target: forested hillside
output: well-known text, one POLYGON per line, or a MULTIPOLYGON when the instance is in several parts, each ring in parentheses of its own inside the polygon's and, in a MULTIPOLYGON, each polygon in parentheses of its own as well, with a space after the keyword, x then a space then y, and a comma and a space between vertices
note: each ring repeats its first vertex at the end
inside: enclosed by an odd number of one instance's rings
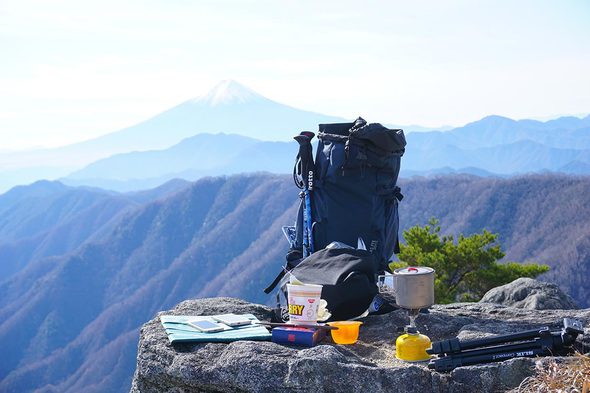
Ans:
POLYGON ((0 283, 13 274, 25 268, 30 261, 46 257, 63 255, 95 236, 100 237, 101 231, 109 232, 109 225, 117 222, 119 215, 123 212, 172 193, 185 185, 184 181, 177 180, 168 182, 151 190, 126 194, 121 194, 99 189, 79 188, 68 187, 58 182, 40 181, 27 186, 19 186, 0 196, 0 283))
POLYGON ((456 234, 461 232, 467 234, 478 232, 485 228, 498 234, 503 249, 506 253, 505 260, 522 262, 531 261, 548 264, 552 269, 540 278, 559 284, 562 289, 574 297, 581 305, 590 306, 590 289, 587 284, 590 272, 590 177, 578 177, 547 174, 526 176, 508 179, 456 176, 433 178, 417 178, 401 181, 402 191, 407 197, 400 204, 401 227, 407 228, 415 224, 426 224, 432 215, 440 220, 443 232, 456 234))
MULTIPOLYGON (((128 391, 135 364, 135 353, 139 327, 158 312, 188 298, 227 295, 263 303, 273 302, 262 290, 280 269, 288 245, 281 232, 281 225, 293 223, 298 197, 290 176, 259 174, 202 179, 171 195, 154 200, 147 194, 133 195, 138 206, 121 211, 107 227, 67 253, 27 261, 27 267, 0 285, 0 391, 28 391, 36 389, 51 391, 128 391)), ((445 233, 472 233, 487 229, 498 233, 508 260, 543 262, 553 268, 543 279, 556 282, 584 306, 590 305, 590 292, 583 278, 590 276, 590 226, 587 222, 590 212, 590 178, 552 175, 537 175, 508 179, 457 176, 400 180, 405 197, 400 204, 401 228, 425 224, 432 216, 439 219, 445 233)), ((19 199, 25 197, 27 189, 20 189, 19 199)), ((55 228, 64 223, 57 219, 55 228)))

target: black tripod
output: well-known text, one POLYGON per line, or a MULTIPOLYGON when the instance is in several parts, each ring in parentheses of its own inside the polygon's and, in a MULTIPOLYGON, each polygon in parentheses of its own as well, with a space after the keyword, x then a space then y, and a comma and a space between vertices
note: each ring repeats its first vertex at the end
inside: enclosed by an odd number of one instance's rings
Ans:
POLYGON ((550 331, 548 327, 511 334, 482 339, 462 341, 456 338, 441 341, 433 342, 431 348, 426 352, 430 354, 439 354, 438 358, 430 361, 428 367, 442 372, 450 371, 457 367, 482 363, 487 363, 505 360, 516 357, 529 357, 549 355, 565 355, 571 353, 578 334, 584 334, 582 322, 574 319, 564 318, 562 330, 550 331))

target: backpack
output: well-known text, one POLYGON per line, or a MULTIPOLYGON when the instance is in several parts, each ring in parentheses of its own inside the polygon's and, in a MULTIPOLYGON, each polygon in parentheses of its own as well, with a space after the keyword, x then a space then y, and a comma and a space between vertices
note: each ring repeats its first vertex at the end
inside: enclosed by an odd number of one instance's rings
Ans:
MULTIPOLYGON (((378 272, 389 271, 388 262, 394 254, 399 252, 398 230, 399 226, 398 203, 403 197, 397 184, 401 160, 406 144, 404 133, 401 129, 389 129, 378 123, 370 124, 360 117, 353 123, 329 124, 320 124, 318 137, 319 141, 315 161, 316 178, 312 195, 312 205, 313 235, 315 250, 322 249, 334 240, 356 247, 358 237, 362 239, 370 252, 376 256, 378 272)), ((303 232, 296 227, 298 237, 303 232)))
MULTIPOLYGON (((278 284, 284 285, 284 273, 292 270, 312 256, 334 241, 356 247, 360 238, 373 258, 374 275, 390 270, 387 264, 393 254, 399 252, 398 232, 399 228, 398 203, 403 197, 397 184, 401 160, 406 143, 402 129, 389 129, 378 123, 369 124, 359 117, 354 123, 320 124, 315 162, 311 162, 311 140, 315 134, 305 131, 295 138, 301 144, 294 170, 294 179, 297 186, 303 190, 300 194, 301 201, 294 227, 283 227, 291 246, 286 257, 287 263, 274 281, 264 292, 269 293, 278 284)), ((370 280, 375 284, 375 276, 370 280)))

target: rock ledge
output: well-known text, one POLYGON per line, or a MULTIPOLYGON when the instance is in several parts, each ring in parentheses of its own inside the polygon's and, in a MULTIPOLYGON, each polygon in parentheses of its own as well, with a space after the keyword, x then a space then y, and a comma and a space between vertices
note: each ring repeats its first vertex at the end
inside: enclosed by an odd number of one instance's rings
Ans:
MULTIPOLYGON (((365 317, 358 344, 347 346, 334 345, 328 337, 320 346, 303 349, 278 345, 271 342, 240 341, 227 344, 214 343, 170 345, 157 316, 142 327, 138 349, 137 366, 132 385, 131 392, 309 392, 369 391, 374 392, 447 392, 502 391, 518 386, 524 378, 532 374, 535 363, 546 364, 551 358, 521 358, 493 364, 461 367, 447 374, 430 371, 424 363, 406 363, 395 358, 395 340, 399 334, 398 330, 409 321, 404 311, 398 310, 386 315, 365 317)), ((464 339, 511 333, 546 326, 560 329, 563 317, 572 317, 583 320, 586 334, 577 340, 590 349, 590 310, 532 310, 512 308, 490 303, 460 303, 434 306, 429 314, 422 314, 417 320, 418 329, 434 341, 457 336, 464 339)), ((186 301, 165 314, 209 315, 228 312, 241 313, 252 313, 260 319, 270 319, 271 310, 267 307, 231 298, 211 298, 186 301)))

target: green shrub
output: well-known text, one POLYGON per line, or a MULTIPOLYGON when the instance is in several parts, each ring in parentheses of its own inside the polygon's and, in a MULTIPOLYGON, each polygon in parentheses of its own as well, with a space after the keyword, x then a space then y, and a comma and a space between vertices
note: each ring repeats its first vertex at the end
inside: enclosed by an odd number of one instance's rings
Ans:
POLYGON ((481 233, 465 236, 461 234, 455 243, 453 236, 441 236, 439 221, 433 218, 425 227, 415 226, 403 232, 405 243, 400 245, 401 251, 398 255, 400 262, 394 262, 389 265, 393 269, 408 266, 429 266, 436 270, 435 287, 435 297, 437 303, 449 303, 457 301, 477 301, 491 288, 508 283, 520 277, 529 277, 534 278, 550 269, 548 265, 531 264, 522 264, 513 262, 501 263, 497 262, 505 256, 497 240, 498 235, 485 230, 481 233))

